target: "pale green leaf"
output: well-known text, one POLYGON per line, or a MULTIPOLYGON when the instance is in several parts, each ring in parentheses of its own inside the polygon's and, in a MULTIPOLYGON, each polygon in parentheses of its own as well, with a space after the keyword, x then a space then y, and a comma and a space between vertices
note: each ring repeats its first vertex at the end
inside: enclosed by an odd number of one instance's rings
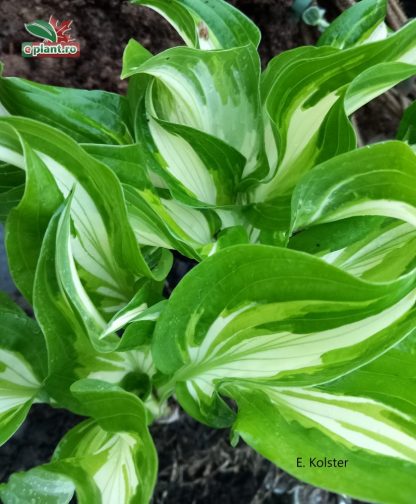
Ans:
POLYGON ((96 501, 105 504, 112 504, 116 501, 126 503, 133 502, 147 504, 152 494, 157 472, 157 454, 148 430, 145 408, 137 397, 118 388, 96 380, 84 380, 73 384, 72 392, 85 404, 92 419, 83 422, 68 432, 56 449, 53 458, 54 462, 63 461, 82 468, 99 489, 101 499, 96 501))
MULTIPOLYGON (((57 276, 56 259, 56 234, 60 216, 58 212, 52 219, 45 236, 36 273, 34 292, 34 305, 36 317, 42 328, 47 342, 48 350, 49 376, 45 385, 48 392, 59 404, 81 414, 86 414, 84 406, 74 398, 69 389, 74 381, 87 377, 106 380, 107 382, 119 384, 130 373, 154 374, 154 370, 147 341, 142 341, 129 337, 122 352, 111 352, 107 351, 121 346, 125 337, 120 340, 114 334, 106 336, 105 342, 100 347, 105 347, 106 353, 97 352, 92 345, 91 336, 86 329, 85 323, 80 322, 79 316, 75 310, 77 299, 70 301, 57 276)), ((144 294, 147 298, 151 285, 144 285, 133 301, 140 315, 133 311, 133 320, 145 319, 147 310, 141 311, 141 299, 144 294)), ((119 327, 127 321, 121 319, 130 308, 125 307, 113 321, 119 327)), ((85 307, 81 307, 81 314, 85 317, 85 307)), ((153 299, 153 294, 148 298, 153 299)))
POLYGON ((37 122, 26 119, 8 117, 2 119, 2 131, 0 157, 23 169, 26 165, 19 139, 21 138, 33 149, 52 175, 63 197, 67 197, 74 187, 74 194, 71 212, 75 230, 72 245, 77 266, 83 274, 83 279, 89 291, 93 293, 97 300, 97 305, 106 313, 114 314, 122 303, 126 304, 134 294, 134 279, 142 275, 153 278, 164 278, 170 268, 171 260, 169 253, 155 251, 149 259, 152 265, 152 270, 142 253, 129 224, 126 207, 120 183, 110 169, 90 156, 72 140, 61 132, 37 122))
POLYGON ((40 400, 40 393, 43 387, 42 383, 47 374, 45 342, 37 324, 6 298, 0 300, 0 433, 0 444, 4 444, 14 433, 24 420, 34 400, 40 400))
POLYGON ((123 61, 121 78, 124 79, 136 73, 141 64, 147 60, 152 57, 152 54, 139 43, 135 39, 130 39, 124 50, 123 55, 123 61))
MULTIPOLYGON (((172 48, 148 60, 137 69, 138 75, 148 75, 154 77, 147 87, 145 109, 136 119, 140 121, 137 125, 140 142, 146 145, 146 130, 150 127, 150 134, 155 138, 160 128, 153 120, 147 127, 146 119, 156 118, 166 122, 189 127, 217 138, 237 150, 246 160, 243 177, 256 176, 267 173, 263 156, 263 127, 259 94, 259 74, 260 68, 258 55, 252 45, 224 51, 213 51, 206 52, 184 47, 172 48)), ((160 139, 159 143, 154 139, 157 148, 162 150, 160 154, 163 158, 169 145, 163 146, 162 140, 168 143, 169 139, 160 139)), ((180 146, 184 151, 184 157, 189 149, 180 146)))

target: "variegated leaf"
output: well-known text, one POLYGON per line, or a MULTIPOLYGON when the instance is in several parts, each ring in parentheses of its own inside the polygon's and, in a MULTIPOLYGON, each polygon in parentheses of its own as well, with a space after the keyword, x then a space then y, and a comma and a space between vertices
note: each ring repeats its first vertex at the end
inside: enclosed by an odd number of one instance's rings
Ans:
POLYGON ((239 410, 234 429, 249 444, 280 467, 307 482, 340 493, 346 493, 361 500, 372 502, 406 504, 411 501, 416 491, 415 479, 416 463, 416 404, 414 394, 415 384, 415 334, 369 364, 341 378, 323 386, 306 388, 294 387, 290 388, 239 383, 231 383, 223 385, 222 392, 231 397, 237 402, 239 410))
POLYGON ((33 402, 47 401, 43 388, 43 381, 48 373, 45 360, 46 349, 44 340, 37 324, 3 295, 0 298, 0 444, 5 443, 19 427, 24 420, 33 402))
POLYGON ((178 399, 190 413, 205 422, 216 425, 229 422, 230 418, 217 396, 217 385, 226 380, 245 380, 278 384, 309 385, 324 382, 346 373, 370 360, 413 331, 415 315, 412 311, 416 298, 415 271, 391 282, 373 284, 362 281, 308 255, 275 247, 244 245, 229 248, 204 261, 187 275, 175 290, 157 323, 153 351, 156 366, 165 373, 171 375, 178 399))
POLYGON ((260 41, 260 33, 257 27, 243 14, 228 3, 223 0, 175 0, 167 2, 163 0, 132 0, 132 3, 148 6, 158 12, 170 22, 188 46, 199 48, 206 50, 215 49, 228 49, 234 47, 246 45, 250 43, 257 47, 260 41))

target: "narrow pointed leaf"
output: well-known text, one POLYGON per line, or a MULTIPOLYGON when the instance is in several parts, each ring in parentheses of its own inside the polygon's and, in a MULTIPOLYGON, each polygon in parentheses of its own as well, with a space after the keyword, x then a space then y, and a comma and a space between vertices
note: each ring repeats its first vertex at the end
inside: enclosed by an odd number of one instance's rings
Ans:
POLYGON ((168 2, 161 0, 130 0, 135 4, 141 4, 152 8, 166 18, 173 26, 184 40, 188 46, 203 49, 226 49, 246 45, 250 43, 257 47, 260 41, 260 33, 257 27, 243 14, 228 3, 223 0, 175 0, 168 2))
POLYGON ((300 178, 316 164, 322 145, 319 150, 316 143, 327 114, 340 97, 345 96, 345 115, 350 114, 367 102, 414 73, 415 57, 414 44, 416 27, 416 23, 410 23, 394 34, 384 40, 341 51, 327 46, 305 50, 300 48, 277 57, 272 60, 263 76, 263 93, 266 110, 271 122, 277 150, 279 157, 275 166, 271 166, 271 179, 257 188, 253 200, 258 203, 289 195, 300 178))
POLYGON ((139 43, 135 39, 130 39, 124 50, 123 55, 123 59, 121 79, 127 78, 136 73, 141 64, 147 60, 152 57, 152 54, 139 43))
POLYGON ((35 119, 55 127, 80 142, 115 144, 126 144, 132 141, 130 130, 130 114, 127 101, 124 97, 116 94, 102 91, 74 89, 41 84, 18 78, 2 77, 0 81, 0 102, 10 114, 35 119))
POLYGON ((0 324, 1 328, 0 335, 0 444, 4 444, 14 433, 25 419, 31 405, 38 395, 42 388, 42 382, 47 374, 45 355, 46 349, 42 334, 39 329, 38 325, 19 309, 11 304, 7 299, 0 299, 0 324))
POLYGON ((305 176, 294 192, 292 203, 292 230, 297 230, 315 224, 334 221, 354 216, 373 215, 397 218, 416 227, 416 157, 411 148, 400 142, 389 142, 382 144, 374 145, 339 156, 324 163, 305 176))
POLYGON ((318 42, 318 46, 328 45, 342 49, 349 48, 367 42, 373 38, 376 34, 375 32, 384 24, 383 22, 387 12, 386 0, 362 0, 346 10, 335 20, 330 25, 321 36, 318 42))
POLYGON ((8 218, 6 228, 6 244, 10 270, 15 283, 28 300, 32 302, 32 296, 35 272, 44 234, 50 219, 58 206, 62 203, 63 197, 57 186, 53 177, 40 158, 27 144, 23 143, 27 178, 23 196, 18 206, 12 210, 8 218))

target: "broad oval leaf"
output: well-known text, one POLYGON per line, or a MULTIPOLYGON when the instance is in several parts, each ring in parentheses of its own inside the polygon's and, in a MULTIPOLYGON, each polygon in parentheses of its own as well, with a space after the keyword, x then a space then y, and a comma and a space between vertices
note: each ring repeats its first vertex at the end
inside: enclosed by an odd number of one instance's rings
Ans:
MULTIPOLYGON (((237 150, 246 160, 243 176, 257 177, 266 173, 263 156, 263 128, 259 92, 259 79, 260 67, 258 55, 253 46, 250 45, 229 50, 206 52, 189 48, 181 47, 172 48, 146 61, 136 70, 137 74, 154 76, 153 82, 148 85, 146 96, 146 111, 147 119, 156 118, 165 122, 189 127, 217 138, 237 150), (244 118, 243 128, 240 122, 244 118)), ((158 124, 153 121, 149 125, 149 133, 158 149, 162 149, 159 155, 165 157, 168 140, 165 135, 159 139, 160 134, 158 124)), ((142 119, 137 128, 142 143, 146 137, 146 119, 142 119)), ((188 152, 182 147, 184 157, 188 152)))
POLYGON ((369 364, 327 385, 309 388, 283 388, 238 383, 225 385, 221 390, 237 402, 239 410, 234 429, 250 445, 271 461, 290 473, 312 484, 370 502, 406 504, 412 500, 416 490, 414 474, 416 469, 416 404, 414 396, 415 382, 415 336, 413 330, 413 335, 369 364))
POLYGON ((83 380, 73 385, 72 391, 87 406, 89 414, 93 419, 83 422, 71 430, 58 445, 53 457, 53 461, 66 461, 82 468, 95 483, 100 493, 100 503, 111 504, 115 502, 147 504, 152 494, 157 472, 157 454, 147 427, 147 420, 145 408, 137 397, 118 388, 97 380, 83 380))
POLYGON ((327 381, 343 374, 370 360, 410 332, 414 322, 411 313, 416 297, 415 272, 389 283, 373 284, 359 280, 311 256, 285 249, 258 245, 243 245, 231 247, 219 252, 196 267, 178 285, 156 325, 153 353, 157 369, 171 375, 179 401, 192 415, 214 425, 223 421, 215 417, 221 409, 216 399, 216 386, 222 382, 235 379, 309 385, 327 381))

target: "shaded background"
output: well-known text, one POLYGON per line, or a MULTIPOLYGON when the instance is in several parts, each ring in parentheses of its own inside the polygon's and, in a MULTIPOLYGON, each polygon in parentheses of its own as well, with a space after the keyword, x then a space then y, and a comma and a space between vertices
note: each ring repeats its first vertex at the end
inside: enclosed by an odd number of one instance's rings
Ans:
MULTIPOLYGON (((118 0, 2 0, 0 7, 0 58, 5 64, 4 75, 23 77, 48 84, 122 92, 126 90, 126 82, 119 80, 123 48, 130 38, 135 38, 151 51, 156 52, 181 43, 179 37, 160 16, 147 9, 118 0), (33 39, 24 29, 24 23, 39 19, 47 20, 51 14, 59 20, 73 19, 72 34, 81 45, 81 57, 77 59, 23 59, 20 54, 21 42, 33 39)), ((174 422, 152 426, 159 454, 160 464, 159 480, 154 499, 155 503, 180 504, 224 504, 297 503, 302 504, 351 503, 350 499, 335 495, 301 484, 266 461, 242 443, 235 450, 229 446, 228 432, 211 430, 178 413, 174 422)), ((35 404, 27 420, 12 440, 0 449, 0 480, 5 481, 12 472, 29 468, 47 461, 58 441, 70 427, 76 424, 80 419, 70 413, 35 404)), ((263 67, 269 59, 283 50, 315 42, 319 34, 315 28, 307 26, 296 19, 291 9, 292 0, 235 0, 231 2, 244 12, 260 27, 263 37, 260 48, 263 67)), ((362 139, 367 142, 393 137, 404 106, 409 100, 399 92, 393 92, 364 108, 354 119, 358 125, 362 139)), ((8 290, 18 301, 22 302, 8 276, 0 228, 0 290, 8 290)), ((352 0, 320 0, 320 5, 326 8, 328 20, 335 18, 352 0)), ((178 261, 170 278, 170 288, 176 283, 186 266, 178 261)), ((406 3, 407 15, 415 15, 416 1, 410 0, 406 3)))

